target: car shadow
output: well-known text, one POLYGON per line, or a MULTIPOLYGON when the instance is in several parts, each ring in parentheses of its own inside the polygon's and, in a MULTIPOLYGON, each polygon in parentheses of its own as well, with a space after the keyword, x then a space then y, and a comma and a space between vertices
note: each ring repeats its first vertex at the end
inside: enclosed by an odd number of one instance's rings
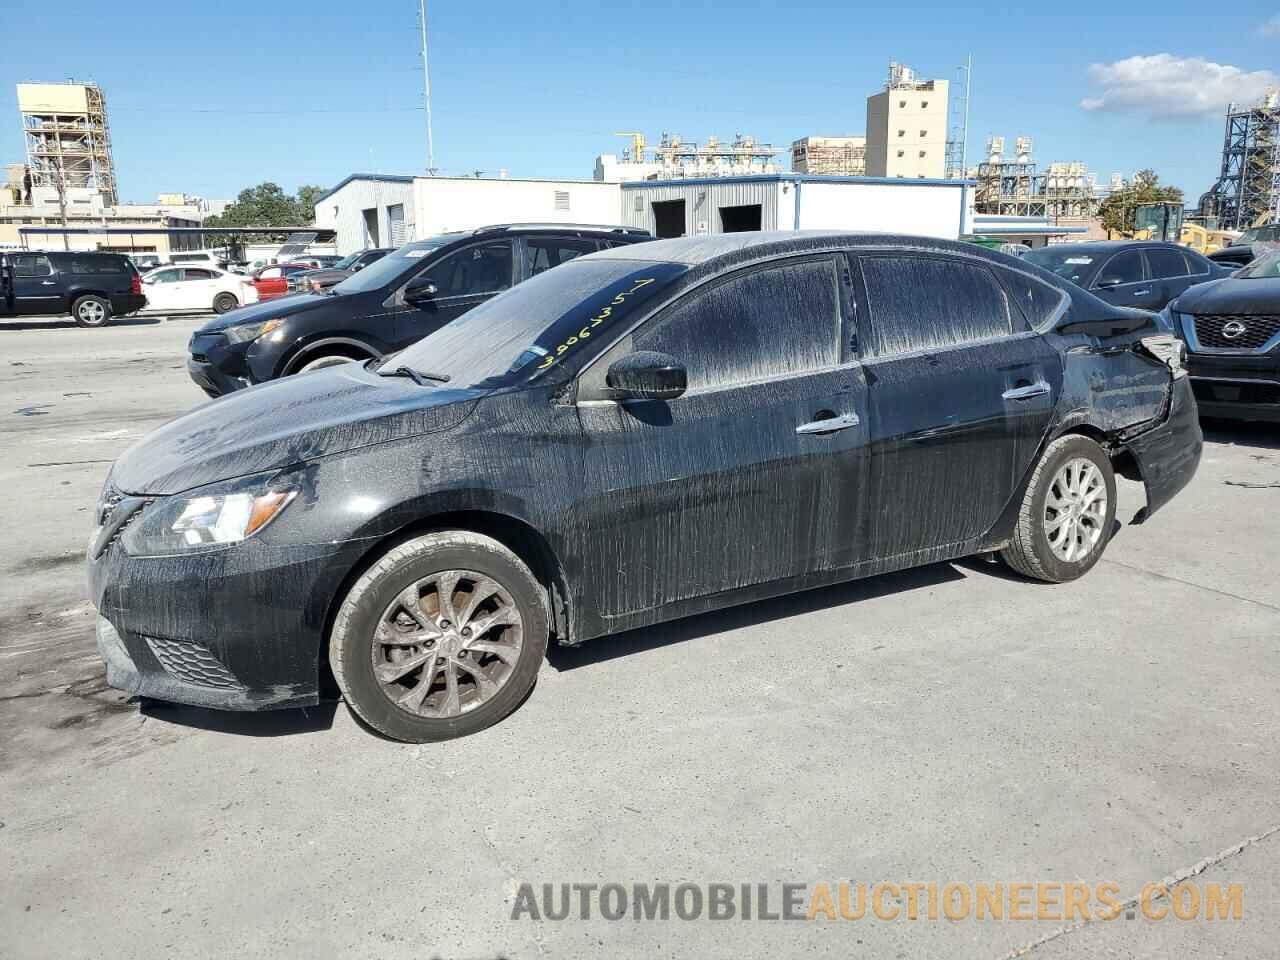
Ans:
POLYGON ((1280 449, 1280 425, 1272 423, 1249 421, 1239 421, 1204 418, 1201 423, 1205 441, 1245 447, 1272 450, 1280 449))
MULTIPOLYGON (((36 330, 83 329, 74 320, 67 318, 54 320, 23 320, 15 321, 0 319, 0 332, 7 330, 36 330)), ((112 318, 102 329, 114 327, 158 325, 169 318, 162 315, 154 316, 112 318)))
POLYGON ((250 737, 281 737, 326 731, 332 728, 338 704, 337 700, 326 700, 312 707, 256 712, 221 711, 143 698, 139 698, 140 713, 146 718, 190 728, 250 737))
POLYGON ((967 575, 954 563, 940 563, 763 600, 594 639, 577 647, 551 646, 546 654, 548 663, 558 673, 711 635, 838 607, 864 600, 965 579, 967 575))

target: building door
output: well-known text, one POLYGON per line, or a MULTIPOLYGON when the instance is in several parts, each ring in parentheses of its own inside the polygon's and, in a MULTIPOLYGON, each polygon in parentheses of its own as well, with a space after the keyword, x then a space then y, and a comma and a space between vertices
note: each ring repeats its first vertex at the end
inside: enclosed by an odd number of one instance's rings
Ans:
POLYGON ((388 217, 390 246, 399 247, 407 242, 404 208, 404 204, 395 204, 387 207, 388 217))
POLYGON ((721 231, 725 233, 739 232, 758 231, 762 229, 762 208, 760 204, 725 207, 720 207, 721 231))
POLYGON ((655 221, 655 234, 657 238, 672 238, 684 236, 686 232, 685 227, 686 222, 685 201, 681 200, 655 202, 651 204, 655 221))
POLYGON ((364 245, 366 248, 380 246, 378 223, 378 212, 376 208, 372 208, 363 210, 363 216, 365 239, 364 245))

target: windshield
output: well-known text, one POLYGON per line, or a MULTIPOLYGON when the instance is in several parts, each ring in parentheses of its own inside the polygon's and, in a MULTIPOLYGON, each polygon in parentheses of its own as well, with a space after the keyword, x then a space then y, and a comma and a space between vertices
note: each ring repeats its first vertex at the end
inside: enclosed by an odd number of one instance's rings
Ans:
POLYGON ((332 265, 332 269, 339 270, 344 270, 351 267, 361 255, 363 251, 359 251, 340 259, 332 265))
POLYGON ((1021 258, 1081 286, 1087 286, 1098 266, 1098 258, 1089 254, 1072 250, 1068 247, 1047 247, 1028 251, 1021 258))
POLYGON ((405 245, 342 281, 332 288, 334 292, 342 294, 359 293, 380 289, 400 279, 411 272, 422 263, 422 259, 446 243, 459 238, 455 235, 435 237, 405 245))
POLYGON ((1234 275, 1240 279, 1275 279, 1280 278, 1280 251, 1258 259, 1234 275))
POLYGON ((651 299, 688 268, 680 264, 585 258, 564 264, 529 280, 484 303, 395 356, 390 365, 406 366, 421 372, 450 377, 450 387, 494 388, 532 380, 556 368, 564 359, 583 359, 599 350, 643 302, 651 299))

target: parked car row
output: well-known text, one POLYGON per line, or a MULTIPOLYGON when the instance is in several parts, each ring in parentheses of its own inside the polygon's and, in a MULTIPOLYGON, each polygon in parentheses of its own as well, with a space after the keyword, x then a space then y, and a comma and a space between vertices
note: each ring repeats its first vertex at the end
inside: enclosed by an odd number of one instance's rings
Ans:
POLYGON ((224 315, 192 338, 192 376, 212 393, 236 391, 160 427, 113 464, 98 506, 87 571, 109 683, 135 694, 228 709, 267 709, 316 703, 327 667, 352 710, 374 729, 399 740, 430 741, 472 733, 504 718, 530 693, 549 642, 567 644, 769 596, 993 550, 1020 575, 1055 583, 1080 577, 1099 561, 1114 531, 1117 471, 1146 484, 1145 520, 1176 495, 1195 473, 1203 442, 1179 345, 1150 312, 1114 305, 1032 263, 956 242, 880 235, 748 233, 654 241, 620 230, 506 227, 412 242, 320 295, 304 294, 224 315), (244 390, 341 348, 366 359, 244 390))

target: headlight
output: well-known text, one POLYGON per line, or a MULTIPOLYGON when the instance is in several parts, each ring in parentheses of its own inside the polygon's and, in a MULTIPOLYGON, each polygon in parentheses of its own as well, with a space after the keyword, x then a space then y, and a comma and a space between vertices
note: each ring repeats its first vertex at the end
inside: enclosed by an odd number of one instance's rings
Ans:
POLYGON ((296 496, 297 489, 276 481, 274 473, 213 485, 182 495, 160 499, 143 510, 141 516, 125 528, 121 541, 126 553, 135 556, 162 556, 203 552, 222 548, 246 540, 273 521, 296 496))
POLYGON ((274 330, 284 323, 284 318, 275 318, 258 323, 240 324, 225 328, 223 332, 232 343, 239 343, 254 340, 274 330))

